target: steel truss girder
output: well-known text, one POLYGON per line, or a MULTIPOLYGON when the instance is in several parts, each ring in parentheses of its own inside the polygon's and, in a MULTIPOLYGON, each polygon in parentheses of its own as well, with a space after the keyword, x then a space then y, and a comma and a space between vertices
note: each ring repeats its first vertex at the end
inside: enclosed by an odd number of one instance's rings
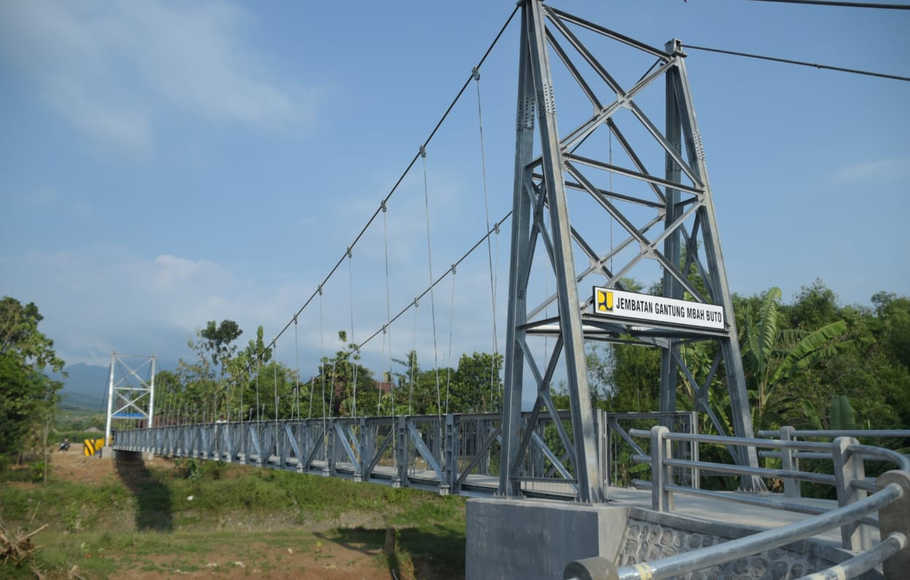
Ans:
MULTIPOLYGON (((171 457, 188 457, 391 485, 436 490, 441 494, 476 493, 496 494, 498 477, 492 475, 501 464, 501 415, 489 413, 356 418, 295 419, 274 421, 170 425, 114 432, 113 447, 119 451, 142 452, 171 457), (355 460, 338 440, 339 432, 348 439, 355 460), (418 450, 418 440, 424 444, 424 451, 418 450)), ((544 436, 545 428, 569 422, 569 412, 550 409, 538 421, 537 429, 528 431, 523 496, 578 501, 578 492, 571 465, 571 447, 558 442, 548 444, 544 436)), ((641 451, 618 422, 635 419, 656 423, 689 418, 687 423, 691 428, 693 412, 611 414, 599 410, 596 423, 598 459, 602 467, 610 464, 611 437, 616 436, 641 451)), ((520 418, 524 425, 532 422, 531 413, 523 413, 520 418)))
MULTIPOLYGON (((456 493, 464 486, 489 491, 495 488, 497 478, 491 475, 491 460, 495 465, 498 454, 493 444, 501 443, 500 414, 450 414, 443 416, 411 416, 355 418, 298 419, 274 421, 172 425, 115 432, 114 447, 119 450, 148 452, 172 457, 189 457, 347 478, 357 481, 374 481, 397 486, 412 486, 437 489, 441 494, 456 493), (475 476, 485 480, 479 485, 475 476)), ((538 434, 532 443, 536 460, 543 465, 547 460, 560 475, 553 480, 565 483, 562 498, 573 494, 573 485, 559 448, 551 449, 538 434)), ((553 409, 557 421, 565 422, 568 414, 553 409)))
MULTIPOLYGON (((543 407, 549 415, 549 384, 552 373, 541 373, 525 337, 548 334, 558 338, 565 362, 570 403, 571 433, 559 432, 568 453, 551 466, 576 478, 580 501, 597 502, 604 498, 598 464, 584 357, 584 340, 639 343, 662 348, 660 411, 675 411, 678 376, 693 385, 697 407, 707 414, 721 434, 725 426, 709 404, 707 394, 723 363, 723 376, 731 401, 731 419, 736 436, 752 437, 753 433, 732 304, 720 244, 710 185, 680 42, 672 41, 662 51, 533 0, 523 0, 520 45, 515 170, 502 432, 504 461, 500 471, 500 493, 507 496, 519 495, 524 474, 521 470, 543 407), (588 314, 591 298, 579 299, 578 284, 593 273, 599 274, 607 287, 621 287, 619 280, 644 259, 655 260, 664 275, 662 295, 723 306, 727 328, 717 331, 603 318, 588 314), (658 58, 655 64, 627 91, 570 28, 570 24, 592 31, 658 58), (585 192, 629 235, 608 252, 599 253, 571 223, 566 204, 566 188, 585 192), (593 116, 559 138, 548 54, 550 48, 594 107, 593 116), (650 173, 613 118, 620 109, 628 109, 667 159, 663 178, 650 173), (556 292, 532 309, 527 306, 527 290, 537 242, 541 242, 554 274, 556 292), (607 127, 633 165, 629 168, 575 152, 600 127, 607 127), (703 382, 698 383, 680 355, 680 344, 707 339, 718 343, 718 355, 703 382), (581 170, 582 165, 590 170, 605 171, 644 183, 656 200, 596 187, 581 170), (665 79, 666 127, 663 132, 634 100, 637 94, 661 77, 665 79), (529 367, 537 385, 535 403, 527 422, 520 420, 524 369, 529 367), (614 94, 614 100, 605 106, 572 58, 577 55, 614 94), (653 210, 656 216, 638 227, 614 200, 653 210), (577 247, 588 261, 588 267, 576 274, 574 256, 577 247), (555 301, 558 306, 558 318, 540 318, 542 311, 555 301), (689 277, 692 267, 702 279, 706 293, 699 290, 689 277), (639 252, 624 252, 623 264, 612 261, 632 244, 638 244, 639 252), (536 136, 540 147, 540 157, 532 156, 536 136)), ((754 447, 731 450, 739 463, 758 465, 754 447)), ((761 482, 754 478, 742 481, 747 489, 761 489, 761 482)), ((559 352, 554 349, 544 369, 553 368, 559 352)))

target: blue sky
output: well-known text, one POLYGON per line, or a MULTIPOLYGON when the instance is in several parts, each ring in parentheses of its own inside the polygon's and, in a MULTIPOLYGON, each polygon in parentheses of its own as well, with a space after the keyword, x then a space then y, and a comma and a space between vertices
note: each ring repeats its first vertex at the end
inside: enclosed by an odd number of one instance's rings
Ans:
MULTIPOLYGON (((514 5, 510 2, 270 3, 267 8, 232 2, 31 2, 0 3, 0 94, 3 226, 0 230, 0 293, 37 303, 46 317, 43 327, 67 362, 105 363, 111 350, 159 355, 166 363, 186 354, 186 341, 209 319, 235 318, 245 330, 244 343, 261 323, 270 337, 283 325, 333 264, 408 162, 514 5)), ((819 277, 846 303, 866 303, 878 289, 910 295, 906 233, 910 170, 910 84, 689 51, 687 65, 705 146, 731 288, 748 295, 779 284, 787 299, 819 277)), ((557 6, 657 46, 676 36, 686 42, 908 75, 910 71, 910 13, 784 5, 731 0, 555 2, 557 6)), ((484 230, 476 98, 473 85, 431 145, 427 159, 434 274, 445 270, 484 230)), ((299 327, 281 339, 279 357, 311 369, 319 353, 338 346, 333 331, 349 327, 353 301, 355 338, 371 333, 385 318, 384 237, 380 218, 339 273, 326 288, 321 326, 317 301, 304 314, 299 327)), ((490 215, 497 220, 511 207, 518 26, 513 22, 481 73, 490 215)), ((478 252, 457 272, 455 292, 447 281, 436 292, 438 358, 445 363, 451 333, 454 353, 492 348, 486 252, 478 252)), ((394 313, 424 287, 427 276, 422 165, 418 164, 392 200, 388 220, 394 313)), ((404 316, 385 345, 377 338, 366 355, 375 365, 416 345, 425 361, 433 356, 431 315, 424 300, 416 316, 404 316)), ((494 239, 500 338, 502 344, 509 228, 494 239)), ((569 116, 574 101, 557 81, 557 106, 569 116)), ((607 67, 633 68, 618 52, 607 67)))

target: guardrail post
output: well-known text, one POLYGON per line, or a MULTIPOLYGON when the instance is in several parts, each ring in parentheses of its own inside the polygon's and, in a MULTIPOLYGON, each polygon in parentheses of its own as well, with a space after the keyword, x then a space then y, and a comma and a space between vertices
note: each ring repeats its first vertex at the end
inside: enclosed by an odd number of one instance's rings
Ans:
POLYGON ((322 425, 322 429, 320 441, 318 444, 322 446, 323 452, 323 457, 324 461, 321 470, 321 475, 324 477, 330 477, 329 460, 329 434, 334 428, 328 426, 331 424, 326 422, 325 418, 323 418, 322 425))
MULTIPOLYGON (((698 417, 695 411, 690 412, 688 421, 689 425, 689 433, 693 435, 698 435, 698 417)), ((690 443, 690 455, 689 459, 695 462, 700 462, 699 442, 693 439, 690 443)), ((690 484, 693 489, 700 489, 700 469, 697 467, 692 467, 690 476, 691 480, 690 484)))
POLYGON ((370 464, 376 451, 376 444, 378 426, 368 424, 366 418, 361 418, 359 422, 360 428, 360 432, 359 436, 360 444, 359 454, 360 460, 360 475, 361 481, 370 482, 370 464))
POLYGON ((597 431, 598 455, 599 469, 602 479, 602 484, 605 491, 609 488, 610 480, 610 462, 609 431, 607 413, 604 409, 597 409, 597 418, 596 427, 597 431))
POLYGON ((400 417, 395 420, 395 431, 394 435, 396 438, 395 458, 396 476, 393 482, 393 487, 398 487, 407 486, 408 482, 408 476, 407 472, 408 466, 408 438, 406 422, 407 417, 400 417))
MULTIPOLYGON (((895 532, 901 532, 910 538, 910 472, 897 470, 893 470, 883 474, 876 479, 876 488, 880 490, 893 483, 899 485, 903 491, 901 497, 879 511, 879 525, 880 535, 883 540, 895 532)), ((900 551, 883 562, 883 570, 886 580, 899 580, 907 577, 907 572, 910 568, 910 543, 900 551)))
POLYGON ((337 439, 335 426, 337 421, 333 418, 330 422, 327 434, 327 465, 328 475, 334 477, 336 473, 337 446, 336 445, 337 439))
POLYGON ((457 469, 458 447, 457 427, 454 414, 445 414, 444 437, 444 461, 445 477, 440 486, 440 495, 447 495, 454 491, 454 485, 457 478, 457 469))
POLYGON ((672 481, 672 468, 665 465, 664 460, 671 458, 671 441, 665 437, 669 430, 666 426, 658 425, 651 428, 650 451, 652 462, 651 466, 652 478, 652 509, 662 512, 672 510, 672 496, 665 486, 672 481))
MULTIPOLYGON (((849 437, 836 437, 833 443, 834 447, 832 452, 837 495, 839 506, 846 506, 866 497, 866 491, 856 488, 852 482, 865 480, 863 458, 859 454, 851 453, 850 447, 859 444, 855 438, 849 437)), ((858 522, 854 522, 841 527, 843 548, 855 551, 861 551, 871 547, 871 539, 866 528, 858 522)))
MULTIPOLYGON (((790 448, 781 448, 782 465, 783 469, 790 471, 799 471, 799 462, 794 449, 790 448)), ((783 482, 784 486, 784 496, 790 498, 797 498, 801 497, 801 489, 800 482, 793 478, 784 478, 783 482)), ((794 433, 795 429, 791 426, 783 426, 780 430, 780 438, 784 441, 795 441, 794 433)))

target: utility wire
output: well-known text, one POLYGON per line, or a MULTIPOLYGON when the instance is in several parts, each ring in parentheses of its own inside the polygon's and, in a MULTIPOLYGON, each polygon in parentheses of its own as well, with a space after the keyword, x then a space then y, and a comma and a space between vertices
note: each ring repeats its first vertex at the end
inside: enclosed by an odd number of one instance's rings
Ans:
POLYGON ((761 55, 721 49, 704 47, 695 45, 683 44, 684 47, 690 49, 717 53, 769 61, 810 67, 875 77, 910 82, 910 77, 868 71, 821 64, 761 55))
POLYGON ((481 67, 514 17, 520 6, 516 5, 478 62, 472 70, 458 92, 421 146, 419 151, 414 155, 398 179, 345 251, 322 281, 299 309, 269 343, 267 348, 271 348, 275 343, 307 307, 339 268, 348 254, 356 245, 388 202, 415 164, 420 156, 420 151, 424 151, 454 107, 466 90, 474 76, 474 70, 481 67))
POLYGON ((906 4, 880 3, 855 2, 831 0, 752 0, 752 1, 781 3, 841 7, 904 10, 910 10, 910 5, 906 4))

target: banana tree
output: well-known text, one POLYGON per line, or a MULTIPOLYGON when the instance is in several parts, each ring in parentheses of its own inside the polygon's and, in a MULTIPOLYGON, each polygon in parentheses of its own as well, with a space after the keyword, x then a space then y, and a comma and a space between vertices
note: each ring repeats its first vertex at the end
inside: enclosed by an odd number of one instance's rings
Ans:
POLYGON ((815 363, 835 355, 839 347, 843 346, 847 328, 846 322, 842 320, 832 322, 812 331, 782 327, 782 315, 780 307, 781 290, 774 286, 763 295, 756 312, 746 310, 742 341, 744 363, 747 370, 747 382, 752 400, 753 424, 759 429, 765 426, 766 415, 775 399, 794 377, 815 363))

